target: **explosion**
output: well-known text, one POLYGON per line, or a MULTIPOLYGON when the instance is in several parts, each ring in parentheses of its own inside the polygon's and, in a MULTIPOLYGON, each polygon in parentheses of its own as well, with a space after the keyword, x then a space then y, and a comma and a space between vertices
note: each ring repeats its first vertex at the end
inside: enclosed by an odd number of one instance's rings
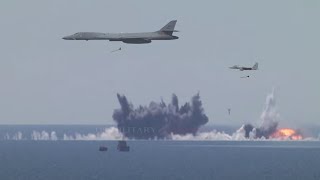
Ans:
POLYGON ((267 96, 266 101, 265 107, 261 115, 261 125, 257 127, 252 126, 254 125, 249 124, 245 124, 242 128, 243 128, 245 137, 248 138, 252 137, 253 138, 261 138, 263 137, 267 139, 271 138, 275 139, 288 140, 300 140, 303 138, 300 132, 297 131, 293 129, 287 128, 278 128, 278 124, 280 117, 280 116, 277 109, 275 96, 274 92, 274 88, 272 92, 272 93, 267 96))
POLYGON ((181 135, 190 134, 196 134, 200 126, 204 125, 208 122, 208 118, 204 112, 200 98, 200 94, 197 94, 191 98, 191 102, 180 106, 179 105, 178 97, 173 93, 171 102, 167 106, 163 101, 159 103, 155 102, 151 102, 148 106, 139 106, 138 108, 134 108, 133 104, 130 103, 125 96, 117 94, 118 100, 120 104, 120 109, 115 109, 113 114, 113 118, 116 123, 119 130, 125 137, 139 139, 150 139, 159 138, 161 139, 169 137, 172 134, 177 134, 181 135))
POLYGON ((254 127, 253 125, 249 124, 245 124, 243 127, 245 131, 245 137, 248 138, 250 137, 250 134, 253 134, 253 138, 261 138, 263 137, 268 139, 271 135, 277 131, 278 123, 279 116, 280 116, 277 110, 275 97, 274 93, 274 89, 273 89, 272 93, 267 96, 266 100, 265 107, 261 115, 261 125, 258 127, 254 127))
POLYGON ((287 128, 281 128, 283 129, 279 129, 271 135, 271 138, 274 138, 284 140, 288 140, 286 139, 293 140, 301 140, 303 138, 301 134, 297 131, 293 129, 287 128))

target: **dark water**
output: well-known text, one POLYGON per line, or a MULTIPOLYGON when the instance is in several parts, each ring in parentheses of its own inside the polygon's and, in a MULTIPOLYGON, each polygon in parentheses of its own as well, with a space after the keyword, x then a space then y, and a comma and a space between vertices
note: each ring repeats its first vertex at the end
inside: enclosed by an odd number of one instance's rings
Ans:
POLYGON ((128 141, 131 148, 131 152, 116 152, 117 141, 0 141, 0 179, 3 180, 74 180, 90 179, 109 180, 116 179, 145 180, 161 179, 172 180, 186 179, 191 180, 210 180, 237 180, 241 179, 250 180, 320 180, 320 142, 244 142, 233 142, 229 141, 211 142, 143 141, 128 141), (109 147, 109 152, 99 152, 98 149, 101 144, 109 147))

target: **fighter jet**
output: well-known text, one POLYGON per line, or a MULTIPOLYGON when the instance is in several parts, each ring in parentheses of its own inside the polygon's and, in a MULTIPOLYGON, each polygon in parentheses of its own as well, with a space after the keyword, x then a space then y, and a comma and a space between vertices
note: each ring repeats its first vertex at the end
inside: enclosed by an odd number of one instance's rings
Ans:
POLYGON ((231 67, 228 68, 232 69, 239 69, 240 71, 249 70, 258 70, 258 63, 255 63, 253 67, 241 67, 237 65, 235 65, 231 67))
POLYGON ((101 40, 118 41, 122 41, 123 43, 132 44, 142 44, 151 43, 153 39, 154 40, 174 40, 180 38, 176 36, 172 36, 173 32, 179 32, 175 30, 174 30, 177 20, 174 20, 169 22, 169 23, 159 30, 154 32, 136 33, 110 33, 88 32, 79 32, 72 35, 63 37, 64 40, 87 40, 85 41, 92 40, 101 40))

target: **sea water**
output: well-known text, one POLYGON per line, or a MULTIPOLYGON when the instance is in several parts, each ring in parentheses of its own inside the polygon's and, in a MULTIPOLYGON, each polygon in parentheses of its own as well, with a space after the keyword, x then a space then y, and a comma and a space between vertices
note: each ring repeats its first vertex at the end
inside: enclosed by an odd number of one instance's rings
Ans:
POLYGON ((23 140, 19 141, 9 140, 0 141, 0 180, 7 180, 114 180, 177 180, 181 179, 192 180, 265 180, 320 180, 320 142, 316 141, 235 141, 174 141, 168 140, 146 141, 129 141, 127 142, 130 147, 130 152, 117 152, 117 141, 41 141, 23 140), (98 151, 101 145, 108 147, 108 151, 104 152, 98 151))

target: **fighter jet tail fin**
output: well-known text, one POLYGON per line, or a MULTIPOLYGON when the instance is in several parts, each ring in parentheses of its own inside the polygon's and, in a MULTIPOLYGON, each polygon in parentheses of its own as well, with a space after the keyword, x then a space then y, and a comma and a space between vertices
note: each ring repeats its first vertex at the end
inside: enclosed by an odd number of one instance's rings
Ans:
POLYGON ((175 32, 178 32, 174 30, 177 20, 172 20, 174 21, 171 21, 158 31, 161 32, 163 32, 169 35, 172 35, 174 31, 175 32))
POLYGON ((258 70, 258 63, 256 62, 252 68, 252 70, 258 70))

